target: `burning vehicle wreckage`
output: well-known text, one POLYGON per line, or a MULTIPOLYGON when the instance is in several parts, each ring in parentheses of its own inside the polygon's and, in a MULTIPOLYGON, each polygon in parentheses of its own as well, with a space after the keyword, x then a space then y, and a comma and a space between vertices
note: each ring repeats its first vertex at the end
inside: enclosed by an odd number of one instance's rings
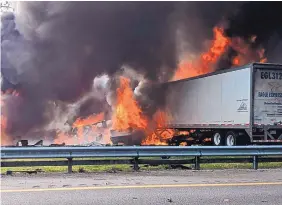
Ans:
MULTIPOLYGON (((80 137, 88 138, 91 137, 96 139, 92 143, 79 144, 83 146, 102 146, 98 142, 105 138, 105 134, 110 134, 110 138, 113 145, 141 145, 143 144, 148 145, 152 144, 157 145, 173 145, 212 144, 217 146, 222 145, 232 146, 240 144, 263 143, 282 143, 282 116, 281 111, 282 99, 282 64, 251 63, 244 66, 229 69, 195 77, 166 83, 157 85, 151 85, 151 90, 155 89, 162 93, 164 102, 164 107, 160 108, 150 120, 143 114, 134 97, 127 78, 120 77, 120 86, 117 90, 117 106, 114 113, 112 121, 107 121, 102 117, 107 116, 103 113, 91 116, 91 124, 89 118, 76 120, 73 124, 71 130, 68 134, 68 138, 72 139, 80 137), (93 122, 93 120, 103 119, 103 121, 93 122)), ((41 140, 33 146, 42 144, 41 140)), ((53 144, 49 146, 60 146, 53 144)), ((66 139, 64 136, 61 140, 66 139)))
MULTIPOLYGON (((92 124, 86 125, 81 127, 81 131, 77 131, 79 130, 77 128, 73 128, 66 133, 64 133, 64 136, 67 136, 66 141, 66 142, 62 139, 59 140, 61 141, 55 140, 53 143, 48 140, 49 144, 48 146, 54 147, 54 146, 58 147, 63 146, 106 146, 108 145, 104 143, 100 143, 103 137, 103 133, 99 132, 99 129, 103 129, 107 128, 107 122, 104 120, 92 124), (83 135, 85 139, 79 141, 78 136, 78 132, 83 135), (94 133, 93 130, 92 132, 94 126, 96 128, 94 133), (72 140, 70 144, 68 138, 72 140), (91 139, 87 138, 92 138, 92 141, 91 139)), ((24 147, 31 146, 33 147, 38 146, 44 146, 44 141, 42 140, 37 141, 33 140, 31 140, 31 141, 36 143, 30 144, 29 140, 19 140, 16 142, 16 146, 26 146, 24 147)), ((54 131, 53 135, 59 132, 54 130, 54 131)), ((42 133, 38 133, 39 136, 43 134, 42 133)), ((37 139, 40 138, 40 137, 37 137, 37 139)))
POLYGON ((200 144, 229 145, 260 143, 277 143, 282 140, 281 123, 281 60, 281 3, 251 3, 165 2, 140 2, 136 3, 114 2, 19 2, 14 13, 5 13, 1 17, 1 145, 40 146, 49 144, 49 146, 79 146, 132 145, 185 145, 200 144))

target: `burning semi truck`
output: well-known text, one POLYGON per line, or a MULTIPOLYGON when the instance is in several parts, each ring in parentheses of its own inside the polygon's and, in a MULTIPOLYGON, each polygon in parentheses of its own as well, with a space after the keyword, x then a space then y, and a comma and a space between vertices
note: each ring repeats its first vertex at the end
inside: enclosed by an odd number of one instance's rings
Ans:
MULTIPOLYGON (((209 143, 218 146, 222 145, 231 146, 244 144, 275 143, 282 142, 282 65, 265 63, 252 63, 244 66, 223 70, 191 78, 166 83, 161 86, 165 94, 165 101, 164 111, 167 116, 167 121, 162 129, 174 130, 174 135, 167 142, 170 144, 179 144, 185 141, 188 145, 197 143, 202 144, 209 143)), ((141 144, 142 136, 133 130, 125 133, 112 132, 111 140, 115 143, 121 142, 131 144, 141 144), (138 135, 138 139, 133 139, 138 135)))

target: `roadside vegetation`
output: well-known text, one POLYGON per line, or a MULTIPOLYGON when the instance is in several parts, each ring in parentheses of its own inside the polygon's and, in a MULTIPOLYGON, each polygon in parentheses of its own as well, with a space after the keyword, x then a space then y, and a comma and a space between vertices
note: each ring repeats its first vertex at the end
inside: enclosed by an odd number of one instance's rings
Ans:
MULTIPOLYGON (((73 172, 79 173, 90 172, 107 172, 111 173, 120 172, 133 172, 133 165, 127 164, 116 164, 114 165, 73 165, 73 172)), ((39 171, 46 172, 58 172, 67 173, 67 166, 33 166, 31 167, 1 167, 1 174, 5 174, 9 171, 15 172, 36 171, 41 172, 39 171)), ((200 165, 201 170, 227 169, 252 169, 252 163, 210 163, 206 164, 202 163, 200 165)), ((194 164, 174 165, 151 165, 139 165, 141 171, 167 170, 182 169, 194 169, 194 164)), ((282 162, 259 162, 259 169, 282 168, 282 162)), ((53 158, 55 159, 35 159, 37 160, 26 159, 20 160, 22 161, 66 161, 66 159, 59 159, 53 158)), ((190 159, 192 158, 170 158, 170 160, 190 159)), ((87 158, 89 159, 83 158, 85 159, 73 159, 76 160, 93 160, 93 158, 87 158)), ((160 158, 141 158, 144 159, 151 159, 160 160, 160 158)), ((119 160, 116 158, 107 158, 107 160, 119 160)), ((97 158, 94 160, 105 160, 105 158, 97 158)), ((2 160, 2 162, 9 161, 7 160, 2 160)), ((19 160, 8 160, 11 161, 19 161, 19 160)), ((124 158, 118 158, 124 160, 124 158)))

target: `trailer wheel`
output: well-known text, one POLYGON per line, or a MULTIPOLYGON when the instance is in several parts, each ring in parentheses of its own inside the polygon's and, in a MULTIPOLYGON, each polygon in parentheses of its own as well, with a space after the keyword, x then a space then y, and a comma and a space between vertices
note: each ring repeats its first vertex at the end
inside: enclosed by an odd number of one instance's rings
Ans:
POLYGON ((213 134, 212 141, 213 139, 213 145, 218 146, 223 145, 223 138, 221 134, 222 133, 216 132, 213 134))
POLYGON ((230 131, 226 133, 225 141, 225 145, 228 146, 234 146, 236 145, 236 141, 237 135, 235 132, 231 131, 230 131))

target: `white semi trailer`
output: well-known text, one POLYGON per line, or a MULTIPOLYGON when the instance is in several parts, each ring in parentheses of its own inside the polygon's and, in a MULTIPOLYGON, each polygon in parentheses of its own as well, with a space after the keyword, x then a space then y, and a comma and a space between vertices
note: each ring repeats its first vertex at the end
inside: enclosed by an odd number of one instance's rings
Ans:
MULTIPOLYGON (((217 146, 222 145, 233 146, 239 144, 277 143, 282 142, 282 65, 261 63, 253 63, 245 66, 223 70, 216 72, 192 78, 171 82, 164 84, 166 91, 165 109, 168 115, 167 128, 186 131, 191 131, 189 137, 200 143, 210 138, 213 144, 217 146)), ((179 136, 175 136, 175 142, 179 136)))

